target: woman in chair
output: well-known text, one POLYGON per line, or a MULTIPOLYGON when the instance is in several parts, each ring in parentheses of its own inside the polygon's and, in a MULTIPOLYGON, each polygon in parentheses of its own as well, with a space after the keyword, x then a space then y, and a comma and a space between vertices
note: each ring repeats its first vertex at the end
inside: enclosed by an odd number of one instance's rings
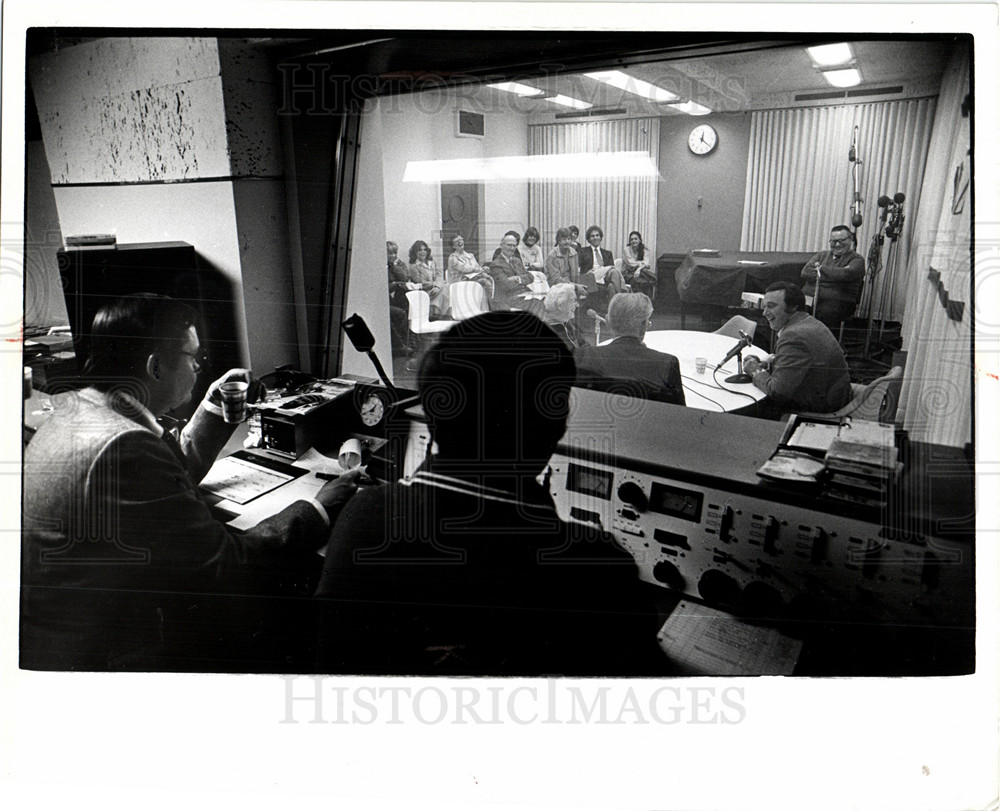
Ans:
POLYGON ((492 299, 493 289, 493 283, 488 273, 481 267, 474 254, 465 250, 464 238, 460 234, 456 234, 451 241, 453 251, 448 258, 446 280, 448 285, 463 281, 477 281, 484 289, 487 300, 492 299))
POLYGON ((540 240, 540 233, 536 227, 532 226, 525 230, 522 242, 518 247, 518 251, 525 268, 529 271, 540 271, 544 273, 545 257, 539 244, 540 240))
POLYGON ((656 273, 650 262, 648 255, 648 250, 643 243, 641 234, 637 231, 631 231, 628 236, 628 244, 623 248, 622 257, 622 272, 625 280, 634 292, 640 292, 646 294, 652 301, 656 279, 656 273))
POLYGON ((564 342, 570 350, 575 352, 579 346, 579 340, 577 327, 575 323, 575 316, 578 304, 575 285, 568 283, 560 283, 551 287, 546 294, 544 305, 545 312, 544 320, 564 342))
POLYGON ((447 289, 447 283, 442 269, 437 267, 432 257, 430 248, 427 243, 421 240, 416 240, 409 250, 409 266, 410 282, 420 285, 420 289, 428 293, 430 300, 430 313, 432 318, 442 317, 448 312, 447 289))

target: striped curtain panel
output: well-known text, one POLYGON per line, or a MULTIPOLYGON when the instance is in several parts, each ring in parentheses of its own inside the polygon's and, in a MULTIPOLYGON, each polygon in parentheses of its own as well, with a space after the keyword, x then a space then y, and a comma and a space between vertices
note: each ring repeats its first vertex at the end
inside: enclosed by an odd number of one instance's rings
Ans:
MULTIPOLYGON (((529 223, 535 225, 541 233, 543 250, 547 252, 554 244, 556 229, 574 224, 580 228, 580 243, 585 244, 584 234, 589 225, 598 225, 604 232, 603 247, 620 257, 629 232, 635 230, 640 232, 652 258, 656 256, 656 176, 618 179, 583 179, 567 181, 533 181, 528 184, 529 223)), ((558 155, 581 153, 640 151, 648 154, 654 167, 659 165, 659 118, 645 118, 564 124, 529 125, 528 155, 558 155)))
MULTIPOLYGON (((908 352, 899 407, 905 427, 914 440, 960 447, 973 439, 973 374, 990 387, 989 375, 997 372, 997 360, 989 339, 978 345, 973 367, 972 333, 989 338, 997 334, 996 297, 987 293, 988 272, 975 279, 970 253, 972 219, 970 137, 970 119, 961 117, 962 102, 971 89, 968 53, 958 53, 944 76, 932 135, 919 216, 914 219, 914 242, 904 274, 911 282, 903 327, 903 348, 908 352), (965 304, 961 321, 948 317, 937 278, 927 278, 932 267, 950 301, 965 304), (973 301, 973 288, 979 283, 979 296, 973 301)), ((993 267, 983 257, 991 257, 996 250, 990 242, 977 250, 977 271, 993 267)), ((992 424, 994 416, 987 411, 981 424, 992 424)), ((986 194, 995 194, 995 189, 986 189, 986 194)))
POLYGON ((853 165, 848 156, 857 125, 857 157, 863 162, 859 174, 864 220, 858 231, 858 252, 867 258, 878 227, 877 198, 905 194, 903 231, 889 255, 889 239, 882 245, 882 270, 866 288, 857 314, 866 316, 870 305, 876 316, 899 321, 903 315, 909 281, 902 269, 907 266, 913 229, 912 213, 918 209, 936 99, 919 99, 890 102, 815 108, 764 111, 752 113, 741 244, 741 251, 806 251, 826 249, 831 225, 850 223, 854 191, 853 165))

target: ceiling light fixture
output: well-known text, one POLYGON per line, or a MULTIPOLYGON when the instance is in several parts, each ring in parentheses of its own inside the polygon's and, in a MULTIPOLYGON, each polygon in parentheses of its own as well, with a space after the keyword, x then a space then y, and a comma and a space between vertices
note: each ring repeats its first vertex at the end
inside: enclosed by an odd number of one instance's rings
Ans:
POLYGON ((830 85, 842 88, 855 86, 861 83, 862 78, 860 72, 855 68, 846 68, 848 69, 826 70, 821 73, 830 85))
POLYGON ((809 47, 806 50, 813 62, 814 66, 818 68, 845 65, 851 63, 855 57, 849 43, 833 44, 809 47))
POLYGON ((586 76, 632 94, 641 96, 655 102, 661 103, 678 101, 681 97, 670 91, 640 79, 631 76, 619 70, 610 70, 583 74, 586 76))
POLYGON ((668 106, 688 115, 697 116, 707 115, 713 111, 709 108, 693 101, 688 101, 683 103, 669 104, 668 106))
POLYGON ((533 97, 542 95, 544 91, 518 82, 504 82, 489 84, 487 86, 501 91, 513 93, 525 97, 533 97))
POLYGON ((570 97, 560 94, 552 96, 547 96, 545 100, 556 104, 581 110, 593 108, 593 104, 570 97))

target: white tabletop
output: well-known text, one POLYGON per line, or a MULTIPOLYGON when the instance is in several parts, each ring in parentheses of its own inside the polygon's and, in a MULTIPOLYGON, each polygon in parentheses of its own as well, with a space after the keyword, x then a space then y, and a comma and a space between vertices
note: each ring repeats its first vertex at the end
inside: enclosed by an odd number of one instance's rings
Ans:
MULTIPOLYGON (((751 383, 740 384, 726 383, 725 378, 738 372, 736 356, 716 371, 715 367, 737 343, 737 339, 719 334, 685 330, 666 330, 647 332, 644 342, 650 348, 671 354, 678 358, 687 407, 710 411, 731 411, 745 407, 764 398, 765 394, 751 383), (706 373, 700 375, 696 373, 695 360, 699 356, 707 359, 706 373)), ((755 346, 743 350, 744 357, 753 354, 763 359, 767 353, 755 346)))

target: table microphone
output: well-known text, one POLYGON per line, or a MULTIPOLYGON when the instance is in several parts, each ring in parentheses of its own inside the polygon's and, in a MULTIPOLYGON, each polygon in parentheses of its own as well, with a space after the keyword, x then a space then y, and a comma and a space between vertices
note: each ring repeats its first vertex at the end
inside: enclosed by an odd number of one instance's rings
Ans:
POLYGON ((720 363, 719 363, 717 368, 722 366, 732 358, 740 353, 744 347, 749 347, 752 343, 752 338, 741 329, 738 333, 741 337, 740 341, 731 349, 720 363))
POLYGON ((600 323, 607 324, 606 319, 597 313, 593 309, 589 309, 586 311, 586 315, 600 322, 600 323))

